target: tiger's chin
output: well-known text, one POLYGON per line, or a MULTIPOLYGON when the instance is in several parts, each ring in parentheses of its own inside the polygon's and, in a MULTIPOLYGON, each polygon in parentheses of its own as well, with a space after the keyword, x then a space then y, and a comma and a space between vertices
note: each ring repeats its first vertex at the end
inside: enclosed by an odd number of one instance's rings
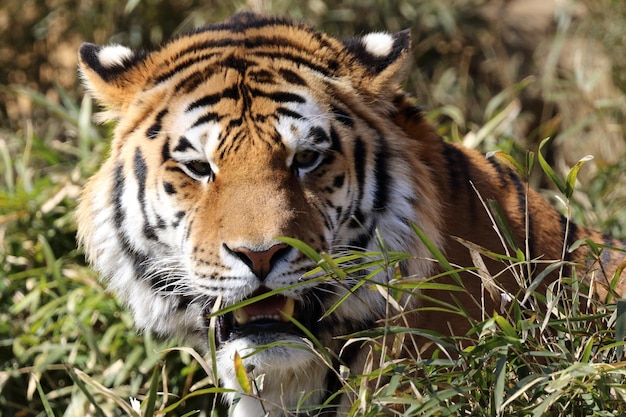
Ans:
POLYGON ((218 317, 215 330, 216 336, 218 369, 222 372, 219 376, 225 388, 241 392, 241 388, 235 373, 234 359, 236 354, 241 357, 249 378, 253 381, 251 393, 235 398, 236 394, 230 394, 228 399, 236 403, 234 416, 261 416, 272 410, 272 415, 282 415, 281 410, 293 411, 299 407, 321 403, 326 395, 325 390, 328 367, 314 350, 312 343, 294 322, 298 322, 300 326, 307 328, 311 318, 300 313, 299 304, 297 300, 279 295, 274 295, 250 304, 218 317))
POLYGON ((240 393, 241 387, 235 374, 234 358, 237 352, 242 358, 244 366, 252 383, 252 391, 237 398, 238 394, 227 394, 228 401, 235 404, 234 417, 262 416, 271 411, 271 415, 279 416, 292 414, 280 410, 294 411, 299 408, 322 403, 327 394, 325 390, 328 367, 314 351, 310 341, 294 332, 283 324, 269 323, 251 325, 233 334, 228 341, 220 345, 217 351, 217 363, 221 379, 224 387, 240 393))

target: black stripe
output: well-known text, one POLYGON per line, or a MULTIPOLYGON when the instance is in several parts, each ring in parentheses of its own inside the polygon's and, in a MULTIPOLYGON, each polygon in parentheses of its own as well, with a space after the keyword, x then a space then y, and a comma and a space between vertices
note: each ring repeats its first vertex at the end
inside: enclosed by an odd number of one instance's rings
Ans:
MULTIPOLYGON (((194 300, 196 298, 191 296, 185 295, 177 295, 176 299, 177 303, 175 309, 179 311, 183 311, 187 310, 194 300)), ((203 335, 205 335, 205 333, 203 332, 197 332, 203 335)))
POLYGON ((241 143, 246 136, 245 132, 243 130, 239 130, 227 140, 223 140, 219 143, 217 148, 220 152, 220 159, 224 159, 225 155, 230 154, 236 151, 240 147, 241 143))
POLYGON ((448 170, 448 182, 450 189, 452 201, 459 198, 459 194, 464 194, 467 199, 470 218, 475 219, 478 213, 477 208, 478 203, 476 194, 472 187, 471 178, 468 160, 461 150, 450 144, 444 142, 444 157, 446 161, 446 165, 448 170))
MULTIPOLYGON (((166 166, 165 169, 170 172, 174 172, 182 174, 187 175, 179 166, 166 166)), ((184 185, 183 187, 180 188, 184 188, 184 185)))
POLYGON ((334 219, 331 214, 331 211, 333 207, 332 202, 328 201, 330 200, 325 200, 323 204, 324 208, 324 209, 319 211, 324 221, 325 226, 326 230, 335 230, 335 226, 333 222, 334 219))
POLYGON ((339 206, 335 208, 335 211, 336 223, 340 223, 342 219, 343 206, 339 206))
POLYGON ((161 163, 163 164, 167 162, 171 159, 171 155, 169 147, 170 140, 169 136, 166 141, 164 143, 161 150, 161 163))
MULTIPOLYGON (((264 49, 279 45, 281 51, 271 53, 276 57, 293 61, 322 73, 328 75, 328 69, 335 71, 339 65, 336 60, 331 60, 327 65, 317 65, 302 57, 308 57, 312 51, 302 50, 301 45, 286 37, 277 36, 285 29, 296 29, 307 33, 315 41, 319 43, 318 49, 324 48, 330 51, 336 50, 334 45, 329 42, 324 35, 318 32, 312 27, 298 22, 294 22, 286 19, 268 18, 262 16, 242 14, 244 15, 237 15, 225 22, 203 27, 174 39, 168 42, 164 47, 175 44, 181 38, 188 40, 198 36, 198 41, 177 52, 175 60, 182 60, 186 55, 199 52, 206 49, 216 49, 228 47, 244 47, 250 49, 249 55, 261 55, 268 56, 268 53, 260 54, 253 49, 259 48, 264 49), (233 31, 233 36, 225 39, 217 39, 207 40, 203 34, 218 31, 233 31), (253 36, 245 32, 250 29, 267 27, 271 25, 271 36, 265 36, 261 35, 253 36), (296 56, 285 52, 285 48, 300 52, 302 56, 296 56)), ((285 69, 281 74, 286 80, 295 84, 307 85, 298 74, 285 69)), ((185 67, 193 65, 194 62, 190 62, 159 77, 159 81, 167 79, 185 67)), ((211 56, 191 57, 190 61, 207 59, 211 56)), ((136 60, 141 56, 135 55, 136 60)))
MULTIPOLYGON (((320 164, 320 168, 323 165, 327 165, 332 164, 335 160, 336 158, 334 153, 332 153, 328 152, 330 153, 326 153, 323 159, 320 164)), ((325 172, 320 172, 318 176, 320 178, 322 178, 324 176, 325 172)))
POLYGON ((343 186, 345 179, 345 174, 340 174, 335 177, 333 182, 333 186, 335 189, 340 188, 343 186))
POLYGON ((245 31, 247 29, 254 28, 258 29, 268 26, 275 26, 277 30, 281 26, 295 27, 295 28, 309 32, 313 32, 312 28, 302 23, 295 22, 287 18, 262 15, 251 12, 240 12, 225 21, 208 26, 202 27, 191 33, 198 33, 227 30, 237 33, 245 31))
POLYGON ((243 122, 243 118, 239 117, 240 118, 235 118, 230 120, 226 128, 226 131, 230 131, 230 130, 241 126, 243 122))
POLYGON ((177 193, 176 189, 175 188, 172 183, 167 182, 163 182, 163 187, 166 193, 172 195, 177 193))
POLYGON ((341 154, 343 154, 343 152, 341 143, 341 139, 339 135, 335 129, 331 127, 330 133, 331 143, 331 147, 330 149, 336 153, 341 154))
MULTIPOLYGON (((191 44, 182 50, 176 52, 174 59, 181 61, 184 63, 191 62, 191 65, 197 61, 213 57, 214 56, 218 57, 223 55, 224 51, 218 50, 225 47, 237 47, 243 45, 243 39, 235 39, 227 38, 229 39, 208 40, 200 40, 199 42, 191 44), (185 59, 186 55, 199 53, 206 50, 205 54, 185 59), (216 51, 207 52, 212 49, 216 51)), ((189 35, 182 35, 189 38, 189 35)), ((166 76, 164 75, 159 78, 163 78, 166 76)), ((171 72, 175 72, 174 68, 171 72)), ((176 40, 175 38, 172 42, 176 40)))
POLYGON ((395 106, 398 111, 398 115, 402 110, 402 114, 407 121, 415 120, 419 120, 423 118, 423 109, 421 106, 415 105, 411 103, 411 98, 404 94, 397 94, 393 101, 395 106))
POLYGON ((200 107, 212 106, 216 104, 223 99, 227 98, 237 100, 240 98, 239 90, 238 90, 237 86, 232 86, 214 94, 205 96, 191 103, 186 110, 188 112, 200 107))
POLYGON ((141 210, 143 216, 144 222, 143 232, 145 237, 150 240, 157 240, 157 235, 154 226, 150 225, 147 216, 147 207, 145 194, 145 190, 147 178, 147 166, 139 148, 135 148, 133 171, 138 183, 138 193, 137 197, 140 204, 141 210))
POLYGON ((122 206, 122 199, 124 191, 125 178, 123 174, 123 166, 120 162, 116 167, 114 171, 113 203, 114 213, 113 220, 117 230, 122 230, 125 217, 125 213, 122 206))
MULTIPOLYGON (((192 44, 186 48, 178 52, 176 58, 180 60, 189 54, 195 53, 205 50, 218 50, 224 48, 237 48, 242 47, 246 48, 248 57, 256 57, 277 59, 285 59, 310 68, 325 75, 331 75, 328 69, 335 71, 339 66, 338 60, 333 59, 329 59, 326 65, 319 65, 312 62, 308 59, 310 54, 297 43, 293 42, 289 38, 277 36, 256 36, 236 39, 231 38, 225 39, 209 40, 205 40, 192 44), (280 46, 280 52, 276 52, 271 46, 280 46), (267 51, 268 45, 272 51, 267 51)), ((224 65, 240 70, 256 63, 250 60, 235 58, 230 56, 224 61, 215 61, 215 64, 224 65)), ((224 51, 216 51, 213 55, 223 54, 224 51)), ((165 79, 165 74, 158 79, 165 79)), ((327 44, 331 50, 335 48, 327 44)), ((176 71, 169 71, 172 73, 176 71)), ((193 58, 187 60, 193 60, 193 58)))
POLYGON ((140 150, 138 146, 135 150, 134 159, 133 171, 138 182, 139 186, 139 198, 141 202, 143 202, 142 197, 144 197, 145 189, 147 174, 147 166, 140 150))
POLYGON ((375 157, 375 171, 376 187, 373 210, 383 210, 387 207, 392 179, 388 172, 389 168, 388 163, 390 156, 391 156, 385 140, 383 137, 378 137, 378 148, 375 157))
POLYGON ((167 116, 168 110, 164 109, 158 113, 155 119, 155 121, 153 125, 149 127, 146 133, 146 135, 149 139, 153 139, 157 137, 161 130, 162 126, 162 121, 166 114, 167 116))
POLYGON ((345 111, 336 106, 332 105, 331 107, 331 111, 335 117, 335 120, 348 127, 353 127, 354 125, 354 121, 351 115, 350 115, 345 111))
POLYGON ((446 161, 446 165, 448 170, 448 183, 451 187, 451 191, 455 193, 463 189, 467 192, 467 189, 469 185, 469 172, 467 160, 461 151, 451 144, 444 143, 444 157, 446 161))
MULTIPOLYGON (((319 65, 308 60, 306 54, 305 57, 284 51, 278 52, 267 52, 255 51, 253 55, 271 59, 283 59, 294 63, 297 65, 307 67, 325 76, 330 77, 334 75, 338 67, 340 66, 338 61, 334 60, 329 60, 323 63, 326 65, 319 65)), ((298 49, 297 47, 293 49, 298 49)))
POLYGON ((503 167, 501 163, 500 163, 492 157, 488 158, 486 158, 488 163, 497 171, 499 180, 500 180, 500 188, 504 188, 508 187, 507 174, 504 167, 503 167))
POLYGON ((147 256, 137 251, 130 246, 129 242, 129 238, 126 234, 124 224, 126 216, 122 201, 125 187, 125 180, 123 164, 119 163, 115 168, 114 173, 114 183, 112 196, 113 206, 113 220, 115 227, 117 239, 122 249, 124 256, 128 257, 132 264, 137 278, 140 279, 145 273, 147 256))
MULTIPOLYGON (((212 75, 212 71, 209 65, 204 68, 197 68, 194 72, 180 80, 174 87, 174 91, 181 94, 189 94, 199 87, 203 83, 212 75)), ((170 76, 174 74, 173 71, 170 76)))
POLYGON ((258 89, 251 89, 250 94, 255 97, 266 97, 276 102, 283 103, 289 103, 293 102, 298 103, 304 103, 307 101, 301 96, 293 93, 283 92, 268 92, 258 89))
POLYGON ((279 107, 277 110, 277 114, 293 118, 297 120, 299 120, 304 119, 302 115, 289 109, 283 107, 279 107))
POLYGON ((194 148, 191 143, 185 136, 181 136, 177 145, 174 149, 175 152, 183 152, 189 149, 194 149, 194 148))
MULTIPOLYGON (((179 60, 176 66, 156 77, 155 83, 158 84, 165 82, 172 78, 175 74, 195 65, 199 63, 210 59, 220 55, 219 53, 211 52, 192 57, 182 60, 180 54, 176 57, 179 60)), ((198 84, 200 80, 195 74, 201 74, 205 76, 201 79, 206 79, 213 72, 208 68, 203 68, 202 72, 196 71, 190 76, 182 80, 177 84, 177 88, 185 88, 188 92, 191 85, 198 84)))
POLYGON ((279 75, 286 81, 292 84, 294 84, 302 86, 307 87, 307 83, 300 75, 293 71, 286 69, 279 69, 279 75))
POLYGON ((190 128, 193 128, 201 125, 207 123, 215 122, 219 122, 220 121, 222 117, 218 114, 214 112, 210 112, 202 116, 193 123, 190 128))
MULTIPOLYGON (((272 141, 265 141, 271 145, 278 145, 280 149, 284 149, 285 148, 285 144, 283 143, 282 138, 278 132, 274 131, 274 132, 270 137, 272 141)), ((270 146, 269 150, 271 151, 272 147, 270 146)))
POLYGON ((353 155, 353 161, 355 172, 357 185, 357 198, 352 203, 352 210, 357 220, 352 219, 351 223, 351 227, 355 228, 357 227, 361 227, 357 222, 362 222, 364 217, 361 210, 361 204, 363 199, 365 184, 366 150, 363 141, 359 136, 355 140, 353 155))
POLYGON ((357 238, 353 239, 349 242, 349 247, 359 249, 367 249, 372 238, 372 234, 368 232, 365 232, 360 234, 357 238))
MULTIPOLYGON (((135 152, 133 170, 138 183, 138 197, 144 222, 143 234, 147 239, 154 240, 158 238, 154 227, 149 224, 146 212, 147 208, 146 201, 145 190, 147 175, 147 166, 139 148, 136 148, 135 152)), ((128 245, 128 239, 123 239, 125 252, 130 255, 134 262, 135 273, 139 279, 146 274, 146 268, 149 261, 149 257, 138 252, 128 245)), ((151 288, 161 294, 169 292, 175 289, 174 285, 176 281, 167 276, 163 276, 159 274, 152 274, 150 277, 151 288)), ((165 222, 159 217, 157 221, 157 227, 166 228, 165 222)), ((123 188, 120 188, 117 193, 121 195, 123 188)), ((184 301, 181 298, 177 297, 177 302, 184 301)), ((121 210, 121 199, 119 206, 121 210)), ((120 214, 116 212, 116 216, 120 214)))
POLYGON ((267 70, 263 69, 257 69, 259 70, 248 71, 248 77, 256 83, 263 84, 276 84, 275 79, 275 74, 267 70))
MULTIPOLYGON (((164 295, 175 290, 178 280, 170 275, 166 273, 155 273, 150 273, 150 281, 151 287, 158 294, 164 295)), ((188 302, 185 298, 179 295, 176 295, 177 304, 183 302, 183 303, 188 302)))
POLYGON ((526 210, 526 191, 525 184, 520 178, 514 171, 509 169, 508 172, 508 176, 515 188, 518 196, 518 208, 521 212, 526 210))
POLYGON ((318 145, 328 143, 332 142, 331 141, 328 135, 324 130, 324 129, 318 126, 314 127, 312 127, 309 131, 308 135, 311 139, 312 138, 314 144, 318 145))
POLYGON ((252 60, 240 57, 229 55, 224 59, 219 61, 219 65, 222 67, 227 67, 236 71, 241 74, 244 74, 248 68, 253 67, 257 64, 252 60))
POLYGON ((185 217, 186 213, 185 211, 178 211, 175 216, 176 220, 172 223, 172 225, 174 228, 178 227, 183 218, 185 217))

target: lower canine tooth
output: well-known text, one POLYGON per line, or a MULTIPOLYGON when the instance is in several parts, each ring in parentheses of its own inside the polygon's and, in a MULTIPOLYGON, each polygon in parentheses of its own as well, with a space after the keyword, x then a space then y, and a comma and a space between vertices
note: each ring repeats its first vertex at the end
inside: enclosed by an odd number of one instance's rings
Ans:
POLYGON ((233 311, 233 315, 236 322, 241 325, 245 324, 249 321, 249 317, 247 313, 245 312, 243 308, 238 308, 234 310, 233 311))
POLYGON ((294 313, 295 302, 293 298, 286 297, 285 303, 280 312, 282 313, 280 318, 284 321, 288 321, 290 316, 291 317, 292 317, 294 313))

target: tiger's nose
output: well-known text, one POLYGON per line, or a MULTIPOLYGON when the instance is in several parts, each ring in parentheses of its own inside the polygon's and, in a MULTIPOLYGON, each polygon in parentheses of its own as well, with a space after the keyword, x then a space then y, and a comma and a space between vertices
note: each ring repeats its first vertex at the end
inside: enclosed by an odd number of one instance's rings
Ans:
POLYGON ((285 257, 290 253, 292 248, 286 244, 281 243, 273 246, 266 250, 257 251, 244 247, 240 247, 231 249, 224 243, 224 247, 227 251, 237 257, 249 267, 252 272, 256 275, 259 280, 264 281, 277 262, 285 257))

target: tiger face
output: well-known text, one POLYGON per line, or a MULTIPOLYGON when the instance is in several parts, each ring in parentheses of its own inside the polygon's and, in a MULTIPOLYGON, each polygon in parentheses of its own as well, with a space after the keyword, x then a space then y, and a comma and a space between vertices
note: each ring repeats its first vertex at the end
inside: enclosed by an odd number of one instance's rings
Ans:
MULTIPOLYGON (((78 208, 79 237, 97 271, 133 311, 137 326, 164 335, 179 335, 206 350, 210 313, 251 299, 258 300, 217 317, 215 329, 219 375, 225 387, 238 388, 231 364, 236 351, 255 375, 265 374, 264 390, 256 394, 270 404, 262 408, 258 400, 248 396, 240 399, 236 415, 259 416, 273 404, 292 408, 306 392, 306 403, 319 404, 325 397, 332 372, 294 321, 300 323, 338 358, 341 346, 336 337, 370 327, 384 316, 386 299, 366 285, 352 291, 358 277, 338 282, 313 280, 305 274, 316 266, 309 258, 277 239, 284 236, 300 240, 317 251, 333 253, 352 248, 376 250, 375 231, 384 235, 390 250, 408 251, 422 257, 428 254, 412 233, 408 222, 414 222, 438 243, 438 209, 429 172, 410 155, 419 152, 419 142, 407 142, 405 135, 388 117, 409 50, 409 33, 373 34, 341 43, 301 23, 243 13, 223 23, 182 36, 149 53, 137 53, 121 46, 83 45, 80 50, 80 70, 87 87, 117 122, 110 156, 87 185, 78 208), (353 293, 331 315, 324 315, 347 291, 353 293)), ((427 276, 431 265, 421 262, 410 265, 410 272, 427 276)), ((360 358, 353 350, 342 360, 350 365, 360 358)), ((384 281, 384 272, 373 281, 384 281)))

